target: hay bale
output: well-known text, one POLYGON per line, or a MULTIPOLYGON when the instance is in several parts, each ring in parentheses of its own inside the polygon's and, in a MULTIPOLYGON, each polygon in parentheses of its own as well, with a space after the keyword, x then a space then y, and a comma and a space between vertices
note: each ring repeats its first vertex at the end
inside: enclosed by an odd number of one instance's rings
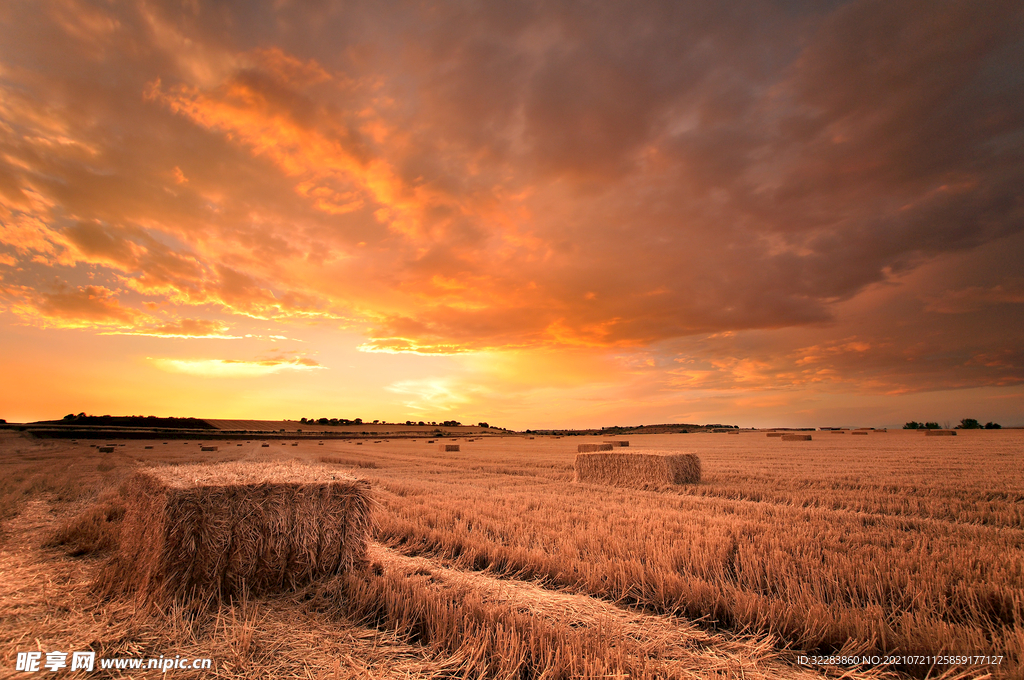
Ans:
POLYGON ((98 451, 102 453, 111 453, 113 452, 115 447, 111 446, 100 446, 99 448, 98 446, 98 451))
POLYGON ((201 451, 207 452, 208 451, 217 451, 219 447, 215 446, 201 446, 201 451))
POLYGON ((603 451, 609 451, 614 448, 612 444, 602 443, 604 444, 579 444, 577 448, 579 453, 603 451))
POLYGON ((636 488, 645 488, 699 482, 701 477, 701 464, 697 455, 666 451, 644 451, 643 453, 627 452, 620 453, 588 452, 579 453, 575 460, 575 481, 582 483, 593 483, 636 488))
POLYGON ((150 450, 154 448, 152 445, 147 445, 149 446, 144 446, 144 449, 149 450, 150 450))
POLYGON ((734 429, 728 431, 727 434, 734 435, 734 434, 738 434, 740 433, 739 430, 734 429))
POLYGON ((844 434, 847 432, 844 430, 831 430, 831 433, 836 434, 844 434))
POLYGON ((427 440, 428 445, 429 444, 431 444, 435 443, 435 440, 427 440))
POLYGON ((953 430, 944 430, 930 429, 926 431, 926 436, 956 436, 957 433, 953 430))
POLYGON ((438 448, 440 452, 455 452, 460 451, 460 445, 456 444, 440 444, 438 448))
POLYGON ((96 586, 104 595, 133 595, 150 603, 185 602, 198 606, 239 597, 245 592, 256 595, 285 590, 361 566, 365 560, 367 531, 370 525, 371 502, 369 483, 321 468, 291 463, 233 463, 218 465, 167 466, 138 472, 121 487, 126 506, 118 550, 101 572, 96 586))
POLYGON ((299 446, 298 445, 298 442, 293 442, 291 445, 295 447, 299 446))
POLYGON ((812 440, 812 435, 808 434, 785 434, 780 438, 784 441, 808 441, 812 440))
POLYGON ((261 444, 261 447, 269 447, 269 443, 268 443, 264 442, 266 443, 261 444))
POLYGON ((629 440, 607 440, 602 443, 611 445, 614 447, 629 447, 629 440))
POLYGON ((855 431, 851 431, 851 435, 868 435, 870 431, 864 430, 853 430, 855 431))
POLYGON ((782 432, 768 432, 766 436, 769 437, 781 437, 785 434, 782 432))

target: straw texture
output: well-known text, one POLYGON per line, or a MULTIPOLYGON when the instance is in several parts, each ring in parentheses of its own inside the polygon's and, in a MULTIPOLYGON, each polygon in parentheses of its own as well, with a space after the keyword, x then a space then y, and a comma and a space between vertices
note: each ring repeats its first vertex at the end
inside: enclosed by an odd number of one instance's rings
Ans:
POLYGON ((98 588, 107 595, 134 593, 141 599, 156 602, 189 600, 199 604, 236 597, 245 592, 257 594, 289 589, 360 566, 365 559, 367 533, 372 519, 369 483, 322 468, 288 463, 232 463, 220 465, 155 468, 132 475, 121 490, 127 507, 121 529, 120 548, 98 577, 98 588))
POLYGON ((589 452, 577 454, 575 461, 575 482, 604 484, 634 488, 646 488, 699 482, 701 477, 701 464, 697 455, 671 452, 614 453, 589 452))

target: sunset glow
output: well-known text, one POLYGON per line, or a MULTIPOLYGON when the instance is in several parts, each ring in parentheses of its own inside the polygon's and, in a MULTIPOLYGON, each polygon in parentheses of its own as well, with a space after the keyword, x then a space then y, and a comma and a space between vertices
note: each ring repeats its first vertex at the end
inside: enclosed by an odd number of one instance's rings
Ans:
POLYGON ((12 1, 0 8, 0 370, 5 375, 0 416, 11 422, 55 418, 71 413, 285 419, 305 417, 481 421, 514 429, 721 421, 746 426, 900 425, 910 420, 1024 422, 1024 13, 1019 2, 967 2, 701 3, 267 3, 12 1))

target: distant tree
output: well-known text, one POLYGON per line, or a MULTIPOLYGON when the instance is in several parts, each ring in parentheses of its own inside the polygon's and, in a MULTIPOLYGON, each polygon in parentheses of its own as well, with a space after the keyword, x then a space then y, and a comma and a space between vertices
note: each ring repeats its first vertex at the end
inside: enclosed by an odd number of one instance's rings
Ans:
POLYGON ((997 423, 993 422, 987 422, 984 427, 984 429, 1001 429, 1001 425, 997 423))
POLYGON ((923 425, 915 421, 906 422, 902 429, 907 429, 914 430, 923 428, 923 425))
POLYGON ((418 426, 423 426, 425 425, 424 421, 418 421, 418 426))
POLYGON ((965 418, 960 421, 960 424, 956 426, 956 429, 981 429, 982 427, 978 421, 978 420, 971 418, 965 418))
POLYGON ((478 425, 478 427, 484 428, 488 428, 490 427, 488 423, 484 422, 479 422, 478 425))
POLYGON ((360 418, 355 418, 352 422, 355 424, 359 425, 363 424, 363 420, 360 418))
POLYGON ((304 423, 303 424, 307 423, 307 418, 303 417, 300 419, 300 423, 304 423))
POLYGON ((64 419, 62 420, 71 421, 69 420, 73 420, 77 417, 73 414, 68 414, 62 418, 64 419))
POLYGON ((378 424, 380 420, 376 419, 371 422, 374 424, 378 424))
POLYGON ((924 429, 942 429, 940 425, 936 422, 926 422, 924 425, 924 429))
POLYGON ((317 420, 317 424, 323 425, 327 425, 330 423, 329 419, 325 417, 322 417, 317 420))

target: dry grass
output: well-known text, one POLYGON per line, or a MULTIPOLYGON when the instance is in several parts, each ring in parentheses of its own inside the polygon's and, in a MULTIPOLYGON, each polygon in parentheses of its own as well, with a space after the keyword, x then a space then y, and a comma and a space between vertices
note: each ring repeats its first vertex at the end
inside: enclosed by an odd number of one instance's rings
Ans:
POLYGON ((574 481, 581 483, 603 484, 641 489, 700 482, 701 472, 700 460, 696 455, 671 452, 653 452, 631 453, 579 453, 576 457, 574 467, 575 474, 574 481))
MULTIPOLYGON (((456 460, 429 465, 408 459, 378 480, 383 506, 377 537, 402 551, 439 558, 454 566, 541 580, 547 584, 663 612, 710 618, 723 628, 771 631, 796 648, 822 651, 847 650, 936 654, 956 649, 1008 655, 1005 669, 1019 669, 1024 653, 1020 624, 1024 616, 1024 478, 1015 461, 1022 433, 992 437, 979 449, 975 439, 948 440, 955 449, 933 448, 912 435, 889 433, 870 438, 836 438, 774 453, 772 448, 758 449, 753 439, 686 434, 685 446, 700 450, 705 473, 701 484, 682 488, 678 495, 625 490, 596 494, 589 488, 569 485, 572 459, 553 444, 533 454, 527 444, 495 451, 485 459, 515 464, 524 471, 521 477, 478 475, 456 460)), ((640 449, 681 441, 679 436, 647 436, 640 449)), ((927 669, 909 666, 907 670, 922 675, 927 669)))
POLYGON ((103 594, 134 593, 144 600, 156 602, 195 600, 200 607, 212 600, 226 600, 246 592, 260 594, 290 588, 352 568, 363 561, 371 504, 368 484, 353 478, 302 465, 278 463, 224 464, 154 468, 134 474, 120 490, 126 507, 117 551, 96 584, 103 594))
MULTIPOLYGON (((808 677, 812 672, 790 665, 796 650, 1005 653, 1004 665, 960 668, 962 677, 1019 677, 1024 646, 1021 630, 1024 583, 1024 473, 1018 462, 1024 433, 1005 431, 934 440, 900 433, 830 438, 782 449, 760 438, 705 435, 643 436, 632 442, 639 452, 684 446, 701 453, 703 481, 671 493, 571 485, 574 455, 553 439, 490 440, 467 452, 423 452, 421 443, 399 441, 373 448, 384 469, 362 471, 380 502, 376 537, 392 549, 370 548, 378 569, 313 583, 290 594, 246 598, 195 614, 173 605, 157 617, 136 609, 128 600, 97 601, 85 588, 102 564, 86 552, 75 560, 38 546, 68 517, 82 516, 80 501, 59 499, 50 469, 69 469, 74 488, 100 490, 138 462, 171 464, 239 457, 254 460, 285 456, 284 448, 261 449, 259 444, 206 454, 171 446, 148 451, 135 442, 108 458, 117 467, 101 475, 95 449, 48 443, 5 446, 0 487, 10 478, 49 480, 14 496, 6 529, 19 539, 0 545, 3 665, 13 668, 13 652, 30 648, 91 648, 109 655, 180 653, 215 658, 217 678, 245 678, 556 677, 622 673, 638 678, 743 677, 808 677), (695 631, 669 613, 703 621, 695 631), (597 661, 581 667, 580 655, 597 661), (744 629, 757 637, 734 636, 744 629)), ((320 454, 359 457, 353 443, 331 442, 320 454)), ((850 678, 881 677, 880 671, 831 669, 850 678)), ((314 452, 287 448, 312 462, 314 452)), ((904 669, 923 677, 929 669, 917 666, 904 669)))
POLYGON ((333 456, 323 456, 318 458, 321 463, 344 466, 352 468, 373 469, 380 468, 376 462, 372 461, 344 458, 333 456))

